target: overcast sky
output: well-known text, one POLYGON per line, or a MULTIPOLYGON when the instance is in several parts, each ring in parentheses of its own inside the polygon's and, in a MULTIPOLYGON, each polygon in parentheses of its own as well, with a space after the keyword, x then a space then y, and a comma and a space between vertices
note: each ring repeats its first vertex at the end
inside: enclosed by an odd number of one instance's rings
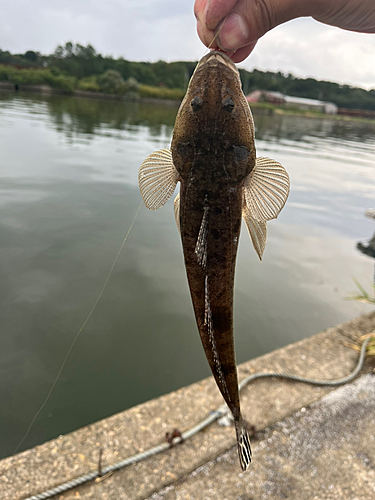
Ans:
MULTIPOLYGON (((197 35, 195 19, 193 13, 193 0, 5 0, 1 0, 0 35, 0 49, 20 53, 30 50, 51 54, 57 45, 70 41, 84 44, 91 43, 99 53, 138 61, 175 60, 197 60, 206 52, 197 35)), ((287 23, 275 29, 260 40, 252 55, 239 66, 250 70, 254 68, 291 73, 300 77, 313 77, 368 88, 375 88, 375 35, 354 33, 323 25, 308 18, 304 18, 287 23)))

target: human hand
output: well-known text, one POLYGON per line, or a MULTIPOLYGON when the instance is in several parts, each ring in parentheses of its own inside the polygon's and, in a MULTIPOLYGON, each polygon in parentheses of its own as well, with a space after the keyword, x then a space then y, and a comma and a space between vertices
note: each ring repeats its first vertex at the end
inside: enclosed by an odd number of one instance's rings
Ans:
POLYGON ((353 31, 365 33, 375 33, 375 0, 369 0, 231 0, 195 0, 194 12, 197 19, 197 29, 199 37, 206 46, 209 46, 218 31, 219 33, 210 48, 219 48, 225 50, 235 63, 243 61, 252 51, 260 37, 273 28, 292 19, 305 16, 311 16, 318 21, 330 25, 353 31))

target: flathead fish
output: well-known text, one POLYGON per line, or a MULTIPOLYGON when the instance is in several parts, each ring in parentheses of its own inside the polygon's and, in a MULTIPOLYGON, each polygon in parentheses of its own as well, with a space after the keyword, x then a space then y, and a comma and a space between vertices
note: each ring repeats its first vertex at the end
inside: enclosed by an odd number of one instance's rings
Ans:
POLYGON ((139 186, 146 207, 154 211, 163 206, 172 195, 178 182, 180 182, 180 192, 174 203, 175 218, 181 237, 188 281, 198 329, 207 359, 218 387, 234 418, 241 467, 245 471, 251 461, 250 441, 241 415, 233 333, 233 295, 235 264, 241 225, 241 216, 245 220, 253 245, 260 259, 265 249, 267 231, 266 222, 276 218, 283 207, 289 194, 289 178, 284 168, 274 160, 256 156, 254 140, 254 124, 249 106, 242 91, 239 73, 231 59, 222 52, 212 51, 200 60, 192 77, 176 118, 171 148, 153 152, 143 163, 139 172, 139 186))

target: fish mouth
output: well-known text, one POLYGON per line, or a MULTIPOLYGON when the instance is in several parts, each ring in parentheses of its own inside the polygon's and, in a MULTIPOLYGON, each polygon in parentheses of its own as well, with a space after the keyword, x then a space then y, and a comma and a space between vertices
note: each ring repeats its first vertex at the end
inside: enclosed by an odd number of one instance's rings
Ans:
POLYGON ((212 51, 201 59, 196 69, 200 68, 201 67, 205 64, 211 61, 216 61, 223 64, 237 74, 238 74, 238 69, 228 55, 221 51, 213 50, 212 51))

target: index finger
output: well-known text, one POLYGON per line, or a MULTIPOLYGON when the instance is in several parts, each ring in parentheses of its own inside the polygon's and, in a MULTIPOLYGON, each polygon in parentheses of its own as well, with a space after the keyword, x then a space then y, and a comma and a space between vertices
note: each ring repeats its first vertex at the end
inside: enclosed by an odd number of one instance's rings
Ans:
POLYGON ((198 35, 202 42, 208 47, 212 44, 212 48, 217 48, 217 45, 213 41, 215 35, 214 31, 207 28, 205 19, 207 6, 209 0, 195 0, 194 11, 195 16, 197 20, 197 29, 198 35))

